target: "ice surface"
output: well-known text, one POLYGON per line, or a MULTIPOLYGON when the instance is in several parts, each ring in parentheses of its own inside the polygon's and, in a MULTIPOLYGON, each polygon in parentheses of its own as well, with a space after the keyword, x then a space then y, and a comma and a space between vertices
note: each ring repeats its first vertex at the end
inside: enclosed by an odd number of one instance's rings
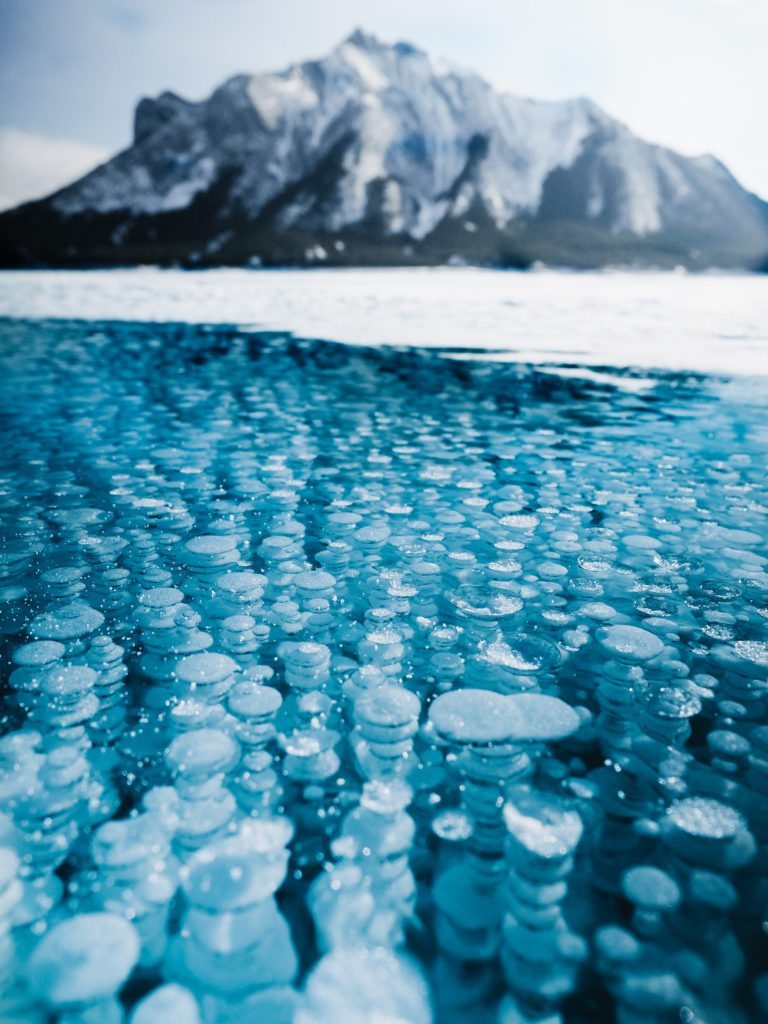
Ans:
POLYGON ((0 457, 0 1019, 38 1019, 48 1009, 68 1024, 298 1022, 500 1022, 699 1019, 738 1024, 762 1018, 768 746, 765 632, 768 591, 765 395, 754 381, 657 373, 642 392, 601 379, 560 378, 541 370, 424 352, 360 349, 228 327, 123 323, 0 323, 4 444, 0 457))
MULTIPOLYGON (((567 365, 558 372, 590 376, 584 367, 619 367, 664 368, 729 374, 768 375, 768 293, 760 276, 621 272, 601 273, 543 272, 519 274, 464 268, 437 269, 262 272, 232 269, 199 272, 139 268, 101 271, 21 271, 0 273, 0 316, 51 317, 255 325, 260 329, 362 345, 411 345, 460 350, 487 359, 567 365)), ((615 382, 615 376, 597 373, 595 382, 615 382)), ((639 378, 623 378, 628 388, 639 378)))

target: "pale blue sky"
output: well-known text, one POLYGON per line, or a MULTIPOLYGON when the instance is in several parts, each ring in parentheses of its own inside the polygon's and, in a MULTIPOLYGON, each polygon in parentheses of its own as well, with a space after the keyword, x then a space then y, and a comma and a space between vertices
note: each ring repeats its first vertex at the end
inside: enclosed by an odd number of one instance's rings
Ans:
POLYGON ((358 25, 390 41, 402 39, 476 70, 499 88, 542 99, 587 95, 643 136, 690 154, 712 152, 724 160, 745 185, 768 198, 768 146, 765 111, 768 88, 768 0, 164 0, 0 0, 0 206, 58 187, 129 141, 135 100, 168 89, 197 100, 234 72, 274 69, 325 52, 358 25))

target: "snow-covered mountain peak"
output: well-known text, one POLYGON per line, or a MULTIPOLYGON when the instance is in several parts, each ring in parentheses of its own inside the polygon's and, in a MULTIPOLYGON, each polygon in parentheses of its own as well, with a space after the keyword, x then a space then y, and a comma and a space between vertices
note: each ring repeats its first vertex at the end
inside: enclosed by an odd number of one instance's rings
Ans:
POLYGON ((133 146, 48 201, 55 218, 105 217, 112 225, 106 249, 122 246, 140 220, 154 239, 162 227, 149 226, 150 219, 172 218, 174 233, 190 210, 189 245, 210 258, 230 250, 269 259, 286 244, 287 259, 300 247, 348 253, 360 238, 371 258, 384 248, 396 255, 430 251, 491 259, 524 247, 540 257, 562 252, 598 262, 583 242, 608 253, 672 247, 677 263, 716 244, 725 255, 768 250, 768 230, 763 204, 744 191, 720 163, 709 157, 689 159, 639 139, 590 100, 537 101, 497 91, 479 75, 433 57, 408 43, 388 43, 358 28, 323 58, 295 64, 281 71, 233 76, 199 104, 169 92, 137 104, 133 146), (204 221, 215 237, 192 241, 204 221))
POLYGON ((351 45, 363 50, 374 51, 381 48, 383 44, 379 38, 361 27, 357 27, 339 44, 340 46, 351 45))

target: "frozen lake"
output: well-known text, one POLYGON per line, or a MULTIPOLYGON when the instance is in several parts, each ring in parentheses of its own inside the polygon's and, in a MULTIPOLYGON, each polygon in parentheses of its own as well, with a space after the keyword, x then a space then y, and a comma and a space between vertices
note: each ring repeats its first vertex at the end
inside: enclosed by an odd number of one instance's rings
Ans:
MULTIPOLYGON (((57 1021, 279 1024, 510 1024, 514 1021, 747 1023, 765 1018, 768 731, 767 389, 764 380, 657 371, 635 391, 574 370, 442 358, 440 351, 341 345, 225 324, 0 320, 0 811, 0 924, 14 922, 2 963, 17 1008, 33 995, 72 1010, 57 1021)), ((68 300, 105 301, 95 282, 147 299, 154 281, 177 303, 220 282, 298 295, 301 281, 338 317, 340 290, 323 301, 321 282, 421 280, 447 294, 450 275, 138 275, 72 276, 68 300)), ((540 279, 477 276, 523 293, 540 279)), ((0 992, 0 1020, 42 1020, 22 1013, 0 992)), ((638 374, 615 368, 615 383, 638 374)))
POLYGON ((712 373, 768 375, 768 279, 756 276, 715 274, 538 272, 525 274, 468 268, 281 271, 230 269, 196 271, 137 269, 88 271, 17 271, 0 273, 0 317, 69 318, 235 324, 354 344, 414 346, 489 352, 506 361, 601 367, 690 370, 712 373))

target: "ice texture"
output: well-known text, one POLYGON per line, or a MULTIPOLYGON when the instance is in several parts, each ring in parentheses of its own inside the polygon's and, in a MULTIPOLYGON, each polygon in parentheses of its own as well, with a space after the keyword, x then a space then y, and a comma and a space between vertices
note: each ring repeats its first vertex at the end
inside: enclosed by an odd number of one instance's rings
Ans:
POLYGON ((531 368, 406 351, 372 351, 223 326, 8 321, 0 324, 4 444, 0 457, 0 1019, 69 1024, 359 1024, 580 1024, 584 1020, 750 1024, 765 1012, 768 733, 765 391, 749 380, 656 375, 639 392, 630 382, 560 378, 531 368))
POLYGON ((358 345, 403 345, 455 350, 475 358, 549 365, 554 373, 646 391, 650 383, 648 376, 611 375, 611 368, 626 367, 766 377, 768 369, 764 324, 768 321, 768 292, 761 277, 749 274, 676 274, 612 269, 607 280, 605 273, 542 268, 530 275, 460 265, 447 268, 348 268, 340 275, 335 269, 291 270, 265 274, 242 268, 185 269, 138 267, 82 271, 37 269, 6 272, 0 277, 0 316, 45 319, 56 317, 197 324, 228 323, 358 345))

